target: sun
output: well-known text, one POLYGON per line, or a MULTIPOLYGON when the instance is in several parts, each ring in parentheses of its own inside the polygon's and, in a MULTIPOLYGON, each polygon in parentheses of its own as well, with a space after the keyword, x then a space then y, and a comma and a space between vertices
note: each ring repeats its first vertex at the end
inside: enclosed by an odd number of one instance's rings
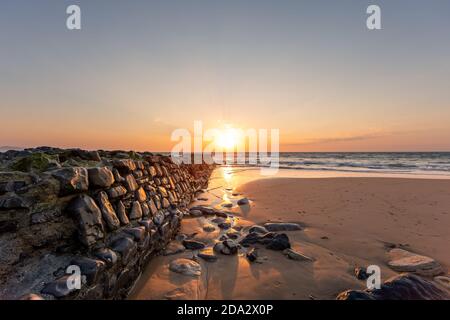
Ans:
POLYGON ((237 146, 238 140, 237 135, 234 129, 227 129, 223 131, 217 136, 217 137, 215 142, 218 147, 225 149, 231 149, 237 146))

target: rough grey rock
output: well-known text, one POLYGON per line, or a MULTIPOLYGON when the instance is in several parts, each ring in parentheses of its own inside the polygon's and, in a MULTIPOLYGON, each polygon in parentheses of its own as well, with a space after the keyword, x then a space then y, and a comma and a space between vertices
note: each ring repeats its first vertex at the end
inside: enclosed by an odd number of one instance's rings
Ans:
POLYGON ((117 159, 112 162, 113 166, 125 172, 131 172, 135 170, 136 170, 136 165, 134 161, 130 159, 117 159))
POLYGON ((197 277, 201 275, 201 268, 200 264, 192 260, 182 258, 174 260, 170 263, 169 268, 171 271, 182 274, 188 276, 192 276, 197 277))
POLYGON ((69 288, 68 284, 70 280, 68 275, 66 275, 50 283, 46 284, 44 288, 42 289, 41 293, 51 295, 57 298, 65 298, 72 295, 76 293, 77 289, 73 288, 69 288))
POLYGON ((101 212, 100 210, 92 198, 87 195, 80 195, 71 201, 67 209, 75 218, 77 222, 77 226, 80 240, 84 245, 89 246, 93 245, 96 241, 102 239, 104 236, 104 228, 103 223, 101 217, 101 212))
POLYGON ((98 198, 99 207, 101 211, 102 215, 103 218, 106 223, 107 228, 112 231, 117 229, 120 225, 120 222, 116 215, 116 214, 110 202, 106 193, 106 192, 102 191, 98 194, 98 198))
POLYGON ((110 249, 106 248, 101 248, 94 252, 94 256, 102 260, 103 261, 110 267, 116 264, 118 258, 116 253, 110 249))
POLYGON ((450 299, 449 294, 438 287, 432 282, 413 274, 402 274, 388 280, 383 284, 382 284, 380 289, 367 290, 363 291, 357 290, 348 290, 341 293, 337 296, 337 300, 446 300, 450 299))
POLYGON ((60 183, 60 194, 65 195, 87 191, 89 186, 88 175, 86 168, 76 167, 70 167, 68 168, 64 168, 52 171, 52 176, 56 178, 60 183))
POLYGON ((28 206, 24 200, 20 197, 14 194, 6 194, 8 195, 0 196, 0 210, 5 210, 22 209, 26 209, 29 207, 28 206))
POLYGON ((301 230, 301 226, 295 223, 267 223, 263 226, 270 232, 289 231, 294 231, 301 230))
POLYGON ((122 186, 117 186, 112 188, 111 188, 107 190, 107 191, 109 198, 113 199, 118 198, 124 196, 127 192, 127 190, 122 186))
POLYGON ((146 234, 146 230, 144 226, 140 226, 140 227, 127 228, 123 229, 124 232, 132 237, 135 241, 139 242, 144 240, 146 234))
POLYGON ((122 225, 127 225, 129 224, 129 220, 127 215, 126 213, 126 209, 122 201, 118 201, 116 208, 116 214, 122 225))
POLYGON ((142 209, 140 204, 138 201, 134 201, 132 205, 132 207, 131 211, 129 215, 129 219, 132 220, 136 220, 142 218, 142 209))
POLYGON ((135 197, 137 201, 142 202, 146 201, 147 199, 146 193, 145 192, 143 188, 141 186, 136 192, 136 193, 135 197))
POLYGON ((114 182, 115 181, 114 176, 111 170, 107 167, 97 167, 88 169, 89 183, 91 186, 101 188, 109 188, 114 182))
POLYGON ((137 190, 139 187, 133 175, 132 174, 128 174, 125 178, 125 180, 124 184, 126 188, 129 192, 133 192, 137 190))
POLYGON ((124 264, 128 263, 130 259, 134 254, 136 251, 137 247, 135 243, 128 237, 122 237, 117 240, 112 244, 111 249, 121 254, 122 260, 124 264))
POLYGON ((71 265, 76 265, 80 268, 81 272, 82 275, 86 277, 87 284, 90 285, 96 282, 99 275, 100 274, 102 273, 106 266, 105 262, 104 262, 100 260, 92 259, 86 257, 82 257, 80 258, 76 258, 71 261, 71 265))

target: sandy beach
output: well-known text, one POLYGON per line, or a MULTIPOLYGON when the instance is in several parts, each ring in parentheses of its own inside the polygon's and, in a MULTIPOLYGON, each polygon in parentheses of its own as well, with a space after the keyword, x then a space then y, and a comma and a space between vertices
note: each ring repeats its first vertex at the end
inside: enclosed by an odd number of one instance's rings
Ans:
MULTIPOLYGON (((293 250, 310 258, 314 261, 298 261, 289 259, 280 252, 258 247, 258 263, 250 262, 243 251, 231 256, 219 255, 216 262, 208 262, 195 256, 197 251, 186 250, 180 253, 156 257, 149 265, 130 295, 130 299, 335 299, 340 292, 349 289, 365 289, 366 283, 356 278, 354 268, 378 265, 381 269, 382 281, 399 274, 387 266, 388 258, 387 252, 394 247, 433 258, 441 265, 446 275, 450 262, 448 227, 450 223, 450 180, 442 179, 384 177, 359 177, 339 176, 333 178, 315 174, 316 178, 304 178, 296 172, 282 171, 275 177, 261 177, 258 171, 223 167, 215 170, 208 191, 198 195, 192 206, 210 206, 224 211, 223 203, 231 203, 232 207, 225 210, 232 213, 232 228, 242 232, 253 225, 262 225, 268 222, 287 222, 298 223, 303 229, 298 231, 286 231, 293 250), (176 258, 194 258, 202 267, 201 277, 190 277, 169 271, 168 265, 176 258), (239 206, 236 201, 244 197, 250 200, 249 205, 239 206)), ((229 231, 217 228, 212 232, 205 232, 203 226, 212 224, 213 217, 188 217, 183 220, 181 233, 212 247, 221 235, 229 231)))

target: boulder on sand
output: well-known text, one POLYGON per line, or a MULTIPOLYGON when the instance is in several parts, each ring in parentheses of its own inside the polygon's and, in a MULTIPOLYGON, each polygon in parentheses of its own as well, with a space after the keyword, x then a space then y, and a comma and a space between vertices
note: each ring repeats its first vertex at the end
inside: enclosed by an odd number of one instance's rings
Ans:
POLYGON ((170 269, 173 273, 174 272, 188 276, 192 276, 197 277, 201 275, 201 268, 200 264, 192 260, 183 258, 181 258, 172 261, 169 266, 169 271, 170 269))
POLYGON ((435 276, 441 274, 443 271, 442 266, 438 262, 433 259, 429 257, 416 254, 410 252, 399 248, 395 248, 391 250, 388 253, 390 260, 388 263, 389 267, 395 271, 400 272, 410 272, 425 276, 435 276))

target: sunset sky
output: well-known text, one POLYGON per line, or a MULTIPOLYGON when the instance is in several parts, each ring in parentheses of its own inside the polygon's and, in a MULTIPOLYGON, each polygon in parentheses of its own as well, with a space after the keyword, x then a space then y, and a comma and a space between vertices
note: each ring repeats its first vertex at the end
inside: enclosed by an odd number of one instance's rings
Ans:
POLYGON ((163 151, 171 150, 170 133, 177 128, 192 129, 195 120, 203 121, 205 127, 280 128, 281 151, 450 151, 450 1, 418 1, 412 0, 380 1, 220 0, 115 1, 111 0, 62 1, 58 0, 1 0, 0 8, 0 145, 24 147, 43 145, 66 147, 163 151), (82 31, 66 30, 66 7, 71 4, 79 4, 82 11, 82 31), (382 10, 382 30, 370 31, 366 28, 366 9, 369 4, 379 4, 382 10))

